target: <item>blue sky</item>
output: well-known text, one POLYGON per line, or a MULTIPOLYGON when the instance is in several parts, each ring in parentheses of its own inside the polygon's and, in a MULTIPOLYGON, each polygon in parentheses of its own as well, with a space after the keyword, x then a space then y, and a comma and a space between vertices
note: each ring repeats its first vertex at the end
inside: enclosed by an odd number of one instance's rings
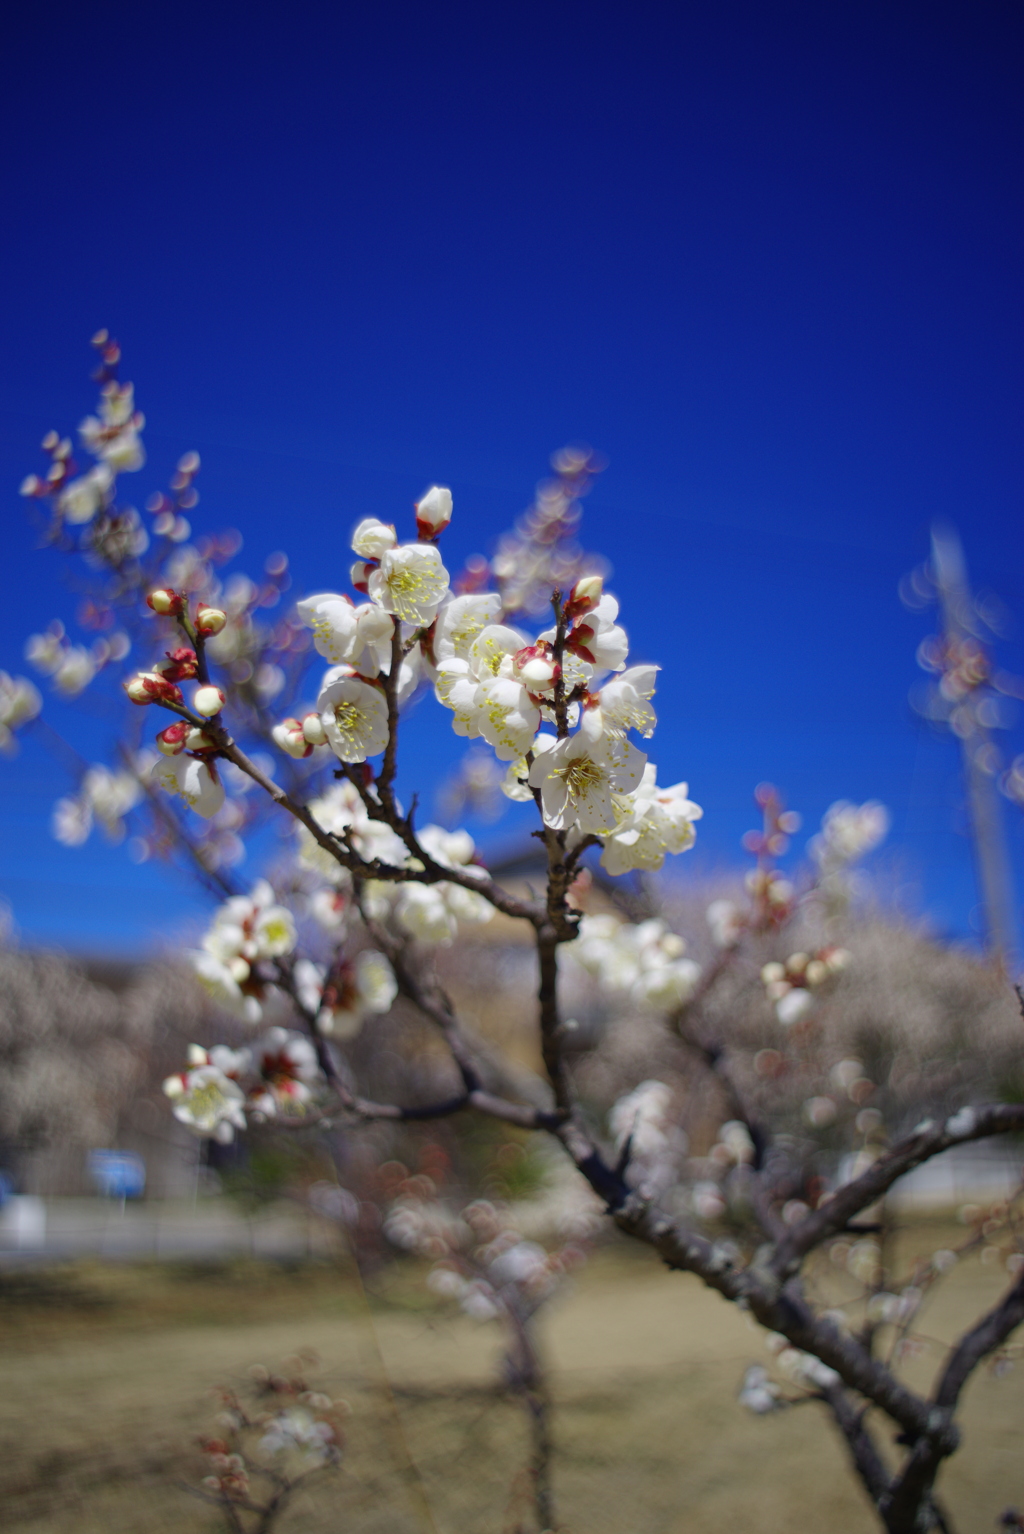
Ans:
MULTIPOLYGON (((756 781, 776 780, 811 821, 836 797, 881 797, 895 812, 888 882, 945 930, 968 933, 975 901, 953 744, 921 733, 905 703, 926 622, 899 607, 897 580, 926 554, 930 519, 946 515, 961 528, 973 577, 1024 616, 1021 519, 1022 15, 1018 5, 885 3, 662 5, 128 5, 35 5, 8 20, 2 62, 5 331, 0 386, 0 477, 7 499, 0 667, 19 670, 25 634, 71 609, 52 558, 36 549, 16 488, 48 426, 73 427, 91 403, 87 338, 102 324, 119 337, 149 425, 138 499, 160 485, 184 448, 203 454, 198 527, 244 529, 243 567, 287 547, 299 587, 324 589, 343 580, 349 527, 364 513, 399 518, 432 479, 452 485, 457 507, 446 553, 485 549, 525 504, 553 449, 572 439, 593 442, 611 463, 586 507, 586 543, 609 552, 635 654, 664 664, 653 753, 665 782, 685 778, 706 811, 694 873, 734 861, 756 781)), ((14 763, 0 763, 0 884, 26 940, 125 950, 167 940, 201 905, 185 883, 94 842, 73 852, 49 841, 48 806, 69 785, 63 768, 30 741, 14 763)), ((411 726, 416 755, 439 780, 461 747, 428 703, 411 726)), ((56 725, 96 756, 112 727, 97 698, 83 715, 47 708, 56 725)), ((1024 832, 1008 808, 1019 901, 1024 900, 1024 832)), ((1024 673, 1020 630, 1002 646, 1003 664, 1024 673)))

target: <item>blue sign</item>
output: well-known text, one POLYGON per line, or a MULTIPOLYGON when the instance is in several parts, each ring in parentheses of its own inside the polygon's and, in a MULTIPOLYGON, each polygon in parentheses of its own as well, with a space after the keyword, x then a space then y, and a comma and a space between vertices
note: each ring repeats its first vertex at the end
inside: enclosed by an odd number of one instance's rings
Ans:
POLYGON ((94 1150, 89 1153, 88 1162, 91 1177, 101 1195, 122 1200, 141 1198, 145 1190, 146 1176, 145 1165, 141 1157, 134 1152, 115 1150, 94 1150))

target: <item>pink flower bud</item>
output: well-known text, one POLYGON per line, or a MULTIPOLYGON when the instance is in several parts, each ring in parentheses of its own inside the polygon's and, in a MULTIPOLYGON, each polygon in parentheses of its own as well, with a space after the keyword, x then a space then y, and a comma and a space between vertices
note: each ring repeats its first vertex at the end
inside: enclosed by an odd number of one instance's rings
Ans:
POLYGON ((157 663, 153 670, 173 683, 193 679, 197 672, 197 661, 195 652, 190 647, 181 647, 172 652, 166 652, 166 659, 157 663))
POLYGON ((417 530, 420 539, 429 540, 437 537, 448 525, 452 517, 453 501, 450 489, 439 486, 432 486, 415 506, 417 530))
POLYGON ((184 609, 184 600, 182 594, 176 592, 169 588, 159 588, 148 594, 146 600, 147 604, 155 613, 177 617, 181 615, 184 609))
POLYGON ((565 613, 568 618, 574 619, 594 609, 598 604, 603 594, 603 578, 598 575, 581 577, 573 586, 566 604, 565 613))
POLYGON ((535 645, 525 647, 514 654, 513 665, 516 676, 531 693, 541 693, 553 687, 560 674, 560 668, 553 658, 550 645, 542 641, 535 645))
POLYGON ((321 745, 327 743, 327 736, 320 717, 318 713, 312 712, 305 715, 301 723, 302 732, 305 740, 313 746, 321 745))
POLYGON ((206 637, 218 634, 222 631, 227 621, 227 614, 221 609, 203 604, 198 604, 196 619, 196 629, 198 633, 206 637))
POLYGON ((132 702, 140 705, 165 701, 182 702, 181 690, 156 671, 137 674, 124 684, 128 696, 132 702))
POLYGON ((185 748, 186 740, 191 728, 187 721, 181 720, 174 723, 158 733, 156 737, 157 748, 163 754, 169 756, 177 755, 185 748))
POLYGON ((223 690, 218 687, 208 684, 198 688, 193 696, 192 703, 195 712, 206 717, 211 717, 220 712, 224 705, 226 700, 223 690))
POLYGON ((272 728, 272 737, 277 745, 287 754, 297 759, 308 757, 313 752, 313 745, 305 739, 302 724, 295 719, 288 717, 272 728))

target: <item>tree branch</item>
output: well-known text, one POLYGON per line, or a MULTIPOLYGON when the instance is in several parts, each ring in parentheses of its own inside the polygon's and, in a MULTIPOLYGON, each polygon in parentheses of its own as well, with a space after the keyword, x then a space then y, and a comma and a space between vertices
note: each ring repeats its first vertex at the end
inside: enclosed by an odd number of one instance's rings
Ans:
POLYGON ((779 1244, 770 1264, 773 1271, 781 1281, 797 1270, 804 1255, 825 1240, 843 1230, 855 1215, 878 1199, 901 1177, 914 1168, 951 1147, 994 1135, 1024 1129, 1024 1105, 1004 1104, 965 1110, 940 1124, 929 1121, 883 1155, 860 1176, 840 1188, 816 1209, 804 1217, 779 1244))

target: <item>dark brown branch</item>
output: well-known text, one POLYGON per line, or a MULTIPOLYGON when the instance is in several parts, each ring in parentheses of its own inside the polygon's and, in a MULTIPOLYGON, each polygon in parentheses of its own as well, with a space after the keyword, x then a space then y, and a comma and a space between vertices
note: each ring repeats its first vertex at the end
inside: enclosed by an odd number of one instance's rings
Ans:
POLYGON ((821 1390, 821 1396, 828 1406, 845 1441, 855 1470, 876 1508, 889 1489, 889 1475, 865 1423, 865 1408, 854 1407, 844 1386, 834 1385, 821 1390))
POLYGON ((815 1356, 838 1373, 845 1384, 877 1404, 912 1437, 938 1436, 951 1452, 958 1438, 946 1412, 938 1411, 907 1388, 881 1363, 873 1358, 855 1338, 841 1332, 831 1321, 815 1315, 794 1285, 780 1286, 769 1265, 757 1259, 747 1268, 739 1267, 732 1258, 723 1256, 711 1241, 662 1214, 638 1194, 628 1192, 614 1213, 617 1224, 628 1234, 652 1246, 672 1269, 695 1272, 705 1283, 733 1302, 742 1301, 759 1323, 785 1336, 794 1346, 815 1356))
POLYGON ((998 1349, 1010 1334, 1024 1322, 1024 1270, 1000 1302, 965 1335, 954 1349, 944 1371, 934 1397, 937 1406, 949 1408, 955 1406, 963 1387, 970 1375, 982 1360, 998 1349))
POLYGON ((782 1280, 796 1271, 804 1255, 825 1240, 843 1230, 854 1216, 877 1200, 901 1177, 914 1168, 951 1147, 994 1135, 1024 1129, 1024 1105, 1004 1104, 965 1110, 964 1128, 956 1124, 957 1115, 938 1124, 929 1121, 882 1156, 859 1177, 839 1188, 829 1199, 803 1218, 779 1244, 771 1263, 772 1270, 782 1280))

